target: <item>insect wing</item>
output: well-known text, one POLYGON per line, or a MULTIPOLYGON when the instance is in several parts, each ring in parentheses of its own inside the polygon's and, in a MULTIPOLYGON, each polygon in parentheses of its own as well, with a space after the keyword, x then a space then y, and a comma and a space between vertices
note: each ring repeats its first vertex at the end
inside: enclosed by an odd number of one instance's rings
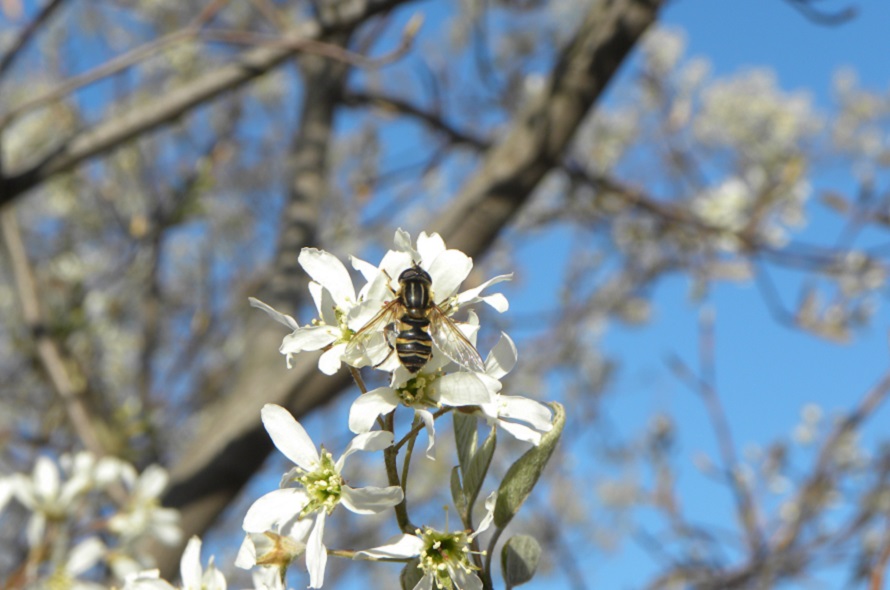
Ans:
POLYGON ((430 314, 430 334, 437 347, 451 360, 466 368, 476 372, 485 372, 484 362, 474 346, 452 320, 444 314, 438 306, 433 305, 430 314))
POLYGON ((394 299, 387 304, 353 336, 346 348, 344 357, 356 359, 363 357, 367 358, 372 365, 382 361, 391 352, 390 339, 384 328, 397 321, 405 311, 399 299, 394 299))

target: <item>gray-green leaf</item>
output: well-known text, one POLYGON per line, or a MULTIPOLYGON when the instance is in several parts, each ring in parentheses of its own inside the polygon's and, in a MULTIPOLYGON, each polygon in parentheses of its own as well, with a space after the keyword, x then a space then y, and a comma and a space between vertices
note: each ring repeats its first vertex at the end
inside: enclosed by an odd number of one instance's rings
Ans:
POLYGON ((533 489, 553 452, 565 425, 565 408, 556 402, 549 404, 554 413, 552 430, 543 435, 539 445, 529 450, 523 455, 511 466, 500 485, 494 515, 494 523, 499 528, 503 528, 510 522, 533 489))
POLYGON ((518 586, 531 580, 535 573, 538 565, 541 553, 541 547, 533 537, 526 535, 516 535, 508 540, 501 550, 501 562, 503 575, 508 589, 518 586))

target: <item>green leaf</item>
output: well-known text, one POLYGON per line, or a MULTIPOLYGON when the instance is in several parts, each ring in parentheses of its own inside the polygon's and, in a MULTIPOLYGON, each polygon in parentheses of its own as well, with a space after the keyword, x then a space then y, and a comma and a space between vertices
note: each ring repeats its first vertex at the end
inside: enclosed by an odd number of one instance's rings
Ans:
POLYGON ((451 484, 451 491, 454 504, 459 515, 463 522, 467 522, 468 503, 460 481, 459 468, 456 466, 452 468, 450 486, 451 484))
POLYGON ((454 430, 459 462, 462 472, 466 473, 471 459, 476 451, 478 439, 477 428, 477 417, 458 411, 452 412, 454 430))
POLYGON ((565 424, 565 408, 556 402, 549 404, 554 412, 553 427, 551 431, 544 434, 538 446, 531 449, 524 454, 511 466, 500 485, 494 515, 494 523, 499 528, 503 528, 510 522, 533 489, 551 456, 560 437, 565 424))
POLYGON ((410 561, 405 565, 400 574, 400 585, 403 590, 413 590, 420 581, 423 576, 423 572, 419 565, 419 560, 416 558, 410 561))
POLYGON ((493 427, 488 436, 481 446, 474 454, 465 470, 462 470, 463 480, 463 490, 468 509, 471 510, 475 503, 490 465, 496 446, 496 431, 493 427))
POLYGON ((531 580, 535 573, 540 559, 541 547, 533 537, 526 535, 516 535, 509 539, 502 549, 501 554, 501 563, 504 579, 508 588, 518 586, 531 580))

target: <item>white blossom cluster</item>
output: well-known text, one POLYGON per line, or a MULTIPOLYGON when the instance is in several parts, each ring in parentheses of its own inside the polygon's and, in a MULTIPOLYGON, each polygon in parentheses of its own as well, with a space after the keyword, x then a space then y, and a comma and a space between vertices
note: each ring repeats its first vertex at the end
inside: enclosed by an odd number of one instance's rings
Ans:
MULTIPOLYGON (((397 231, 394 246, 376 266, 354 257, 350 263, 366 282, 357 289, 346 267, 332 254, 312 248, 303 249, 298 261, 312 280, 308 287, 319 316, 305 325, 253 298, 250 303, 290 329, 279 347, 289 368, 300 352, 321 351, 317 367, 327 375, 349 365, 362 393, 353 401, 346 426, 355 434, 339 457, 315 443, 287 409, 271 403, 262 408, 261 419, 274 444, 293 463, 276 488, 254 501, 243 518, 244 539, 234 565, 252 570, 253 587, 259 590, 286 590, 288 569, 297 558, 305 562, 310 588, 322 588, 329 554, 324 538, 327 519, 339 506, 356 515, 372 515, 407 503, 409 487, 392 464, 385 469, 391 484, 384 487, 352 485, 343 474, 349 456, 385 451, 393 460, 405 443, 426 432, 428 458, 435 442, 435 421, 447 412, 455 412, 455 437, 462 463, 474 455, 488 458, 474 467, 460 463, 463 482, 450 484, 465 529, 450 531, 400 520, 401 533, 380 546, 335 553, 355 560, 416 562, 414 589, 481 590, 484 551, 477 550, 478 536, 493 525, 503 528, 525 499, 521 495, 498 505, 498 490, 487 495, 483 519, 472 525, 473 507, 484 481, 498 428, 542 451, 544 460, 535 459, 515 476, 529 491, 540 474, 565 420, 558 427, 551 407, 521 396, 505 395, 502 380, 517 364, 517 346, 504 333, 483 360, 475 348, 480 319, 467 307, 482 302, 503 313, 509 305, 502 293, 482 294, 488 287, 511 277, 503 274, 462 292, 459 287, 472 270, 472 260, 462 252, 447 248, 439 235, 422 233, 415 244, 405 231, 397 231), (431 339, 433 349, 422 365, 409 371, 395 351, 394 326, 380 323, 380 318, 405 323, 393 310, 405 313, 404 284, 393 279, 408 270, 430 279, 426 330, 445 329, 446 340, 431 339), (359 371, 366 366, 391 374, 388 385, 367 391, 359 371), (394 414, 401 406, 411 412, 413 427, 396 443, 394 414), (478 424, 489 427, 489 441, 477 448, 475 435, 478 424), (464 322, 452 317, 464 312, 464 322)), ((147 543, 178 544, 181 537, 177 511, 161 507, 160 497, 169 482, 165 470, 153 465, 141 473, 121 459, 84 454, 38 459, 31 475, 15 474, 0 477, 0 512, 16 503, 30 514, 24 535, 34 558, 25 575, 29 587, 86 590, 103 587, 96 582, 109 572, 123 590, 226 590, 227 580, 212 558, 201 559, 202 540, 193 536, 181 557, 178 587, 161 577, 147 549, 147 543), (115 509, 95 511, 97 494, 104 494, 115 509)), ((401 476, 407 478, 408 451, 401 476)))
POLYGON ((112 457, 97 458, 87 451, 73 455, 62 455, 57 462, 44 455, 38 458, 30 475, 18 473, 0 477, 0 512, 16 503, 30 513, 24 537, 33 556, 52 555, 47 563, 26 572, 30 587, 87 589, 104 587, 91 581, 88 574, 97 566, 107 567, 120 581, 134 575, 152 564, 144 543, 148 540, 170 545, 178 543, 181 537, 178 511, 160 506, 160 496, 168 482, 167 472, 158 466, 150 466, 140 474, 130 464, 112 457), (106 496, 116 508, 111 512, 94 513, 97 495, 106 496))
MULTIPOLYGON (((243 519, 244 539, 234 565, 252 570, 255 589, 284 590, 289 566, 298 558, 304 560, 311 588, 322 588, 329 552, 323 540, 327 519, 339 505, 355 515, 377 514, 406 501, 407 482, 384 487, 348 485, 343 470, 349 456, 392 450, 395 444, 394 429, 378 427, 401 406, 413 412, 415 425, 422 425, 428 436, 427 456, 435 443, 435 420, 450 409, 494 428, 498 427, 517 439, 538 446, 553 427, 551 408, 528 398, 504 394, 501 381, 517 363, 517 350, 512 340, 504 333, 482 363, 462 365, 435 345, 430 359, 416 372, 408 372, 392 349, 393 343, 381 332, 382 348, 349 346, 363 328, 398 297, 402 285, 393 279, 409 268, 420 268, 431 277, 431 302, 449 318, 475 303, 485 303, 502 313, 509 305, 502 293, 483 295, 485 289, 511 276, 501 275, 463 292, 458 289, 473 268, 471 259, 457 250, 447 249, 440 235, 422 233, 415 244, 402 229, 395 234, 395 248, 386 253, 377 267, 353 256, 350 263, 366 282, 357 290, 346 267, 331 253, 311 248, 303 249, 298 261, 312 280, 308 285, 318 316, 306 325, 254 298, 250 303, 290 329, 279 348, 290 368, 300 352, 322 351, 317 366, 324 374, 333 374, 345 364, 351 366, 363 393, 356 398, 349 412, 348 427, 355 435, 338 457, 314 443, 302 425, 283 407, 269 403, 261 410, 262 421, 276 447, 294 464, 283 476, 278 487, 253 502, 243 519), (391 374, 389 385, 366 391, 356 369, 369 366, 391 374)), ((442 531, 427 525, 403 532, 380 546, 350 552, 354 560, 417 562, 417 589, 481 589, 475 539, 493 524, 498 494, 493 491, 485 501, 485 517, 470 530, 442 531)), ((192 538, 181 559, 181 589, 225 590, 227 581, 211 559, 202 567, 200 539, 192 538)), ((144 569, 126 574, 124 590, 171 590, 174 586, 160 577, 158 570, 144 569)), ((464 323, 449 319, 463 335, 457 337, 475 346, 479 318, 469 309, 464 323)), ((117 518, 114 526, 123 533, 140 518, 135 513, 117 518)), ((417 437, 419 427, 407 435, 417 437)))

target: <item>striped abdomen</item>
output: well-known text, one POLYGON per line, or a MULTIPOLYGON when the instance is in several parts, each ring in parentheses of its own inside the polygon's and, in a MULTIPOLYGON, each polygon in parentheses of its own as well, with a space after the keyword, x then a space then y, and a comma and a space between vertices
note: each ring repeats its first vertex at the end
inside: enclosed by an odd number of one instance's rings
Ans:
POLYGON ((416 373, 429 361, 432 355, 432 340, 428 330, 430 320, 425 317, 413 317, 406 313, 400 320, 399 331, 396 337, 395 349, 398 357, 403 366, 411 373, 416 373))

